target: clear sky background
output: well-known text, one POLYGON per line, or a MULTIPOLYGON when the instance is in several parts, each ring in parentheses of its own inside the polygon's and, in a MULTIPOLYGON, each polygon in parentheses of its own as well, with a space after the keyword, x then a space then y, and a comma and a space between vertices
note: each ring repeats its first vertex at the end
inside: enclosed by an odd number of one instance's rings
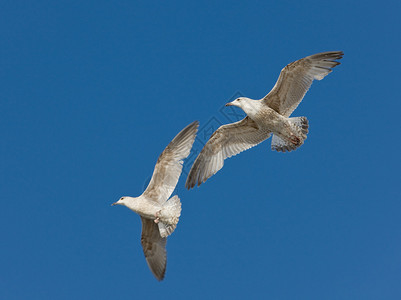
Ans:
POLYGON ((1 198, 0 299, 133 299, 162 297, 170 299, 401 299, 401 252, 400 129, 401 5, 399 1, 167 1, 7 1, 0 3, 0 192, 1 198), (197 144, 204 142, 216 127, 238 117, 224 105, 238 94, 258 100, 270 91, 284 65, 308 55, 329 50, 343 50, 345 54, 340 65, 322 81, 315 81, 293 116, 308 116, 311 130, 304 145, 296 151, 284 154, 270 151, 270 140, 227 161, 223 169, 199 188, 187 192, 183 186, 191 163, 189 158, 177 187, 184 208, 176 232, 167 240, 168 262, 165 281, 157 282, 147 267, 140 243, 141 222, 138 216, 126 208, 109 206, 123 195, 137 196, 142 193, 160 153, 179 131, 195 119, 201 122, 197 144))

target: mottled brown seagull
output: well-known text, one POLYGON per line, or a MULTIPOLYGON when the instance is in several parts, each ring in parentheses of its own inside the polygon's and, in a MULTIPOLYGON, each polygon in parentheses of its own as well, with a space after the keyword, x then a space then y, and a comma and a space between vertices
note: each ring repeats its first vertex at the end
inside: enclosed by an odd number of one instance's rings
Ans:
POLYGON ((123 197, 113 204, 123 205, 127 207, 140 215, 142 223, 142 231, 141 242, 147 263, 154 276, 159 280, 163 280, 166 269, 167 257, 166 248, 167 236, 171 234, 176 228, 181 212, 181 202, 177 195, 169 199, 175 188, 181 174, 183 161, 189 154, 195 138, 199 123, 195 121, 182 130, 168 145, 159 157, 149 184, 143 194, 138 197, 123 197))
POLYGON ((225 104, 228 106, 233 105, 241 108, 247 115, 243 120, 219 127, 212 135, 194 162, 187 178, 186 187, 190 189, 206 181, 223 167, 224 160, 261 143, 273 134, 271 146, 272 150, 284 152, 295 150, 303 144, 307 136, 308 130, 308 120, 304 117, 298 117, 288 118, 297 107, 310 87, 314 79, 320 80, 330 73, 334 67, 340 64, 337 60, 342 59, 343 51, 332 51, 315 54, 301 59, 289 64, 282 69, 279 77, 274 87, 266 96, 259 100, 254 100, 244 97, 238 98, 232 102, 225 104))

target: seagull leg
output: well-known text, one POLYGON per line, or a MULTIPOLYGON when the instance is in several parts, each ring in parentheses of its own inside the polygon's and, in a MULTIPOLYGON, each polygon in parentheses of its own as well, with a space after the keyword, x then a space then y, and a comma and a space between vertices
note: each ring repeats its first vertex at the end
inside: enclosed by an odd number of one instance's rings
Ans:
POLYGON ((155 213, 155 217, 156 219, 154 221, 156 224, 159 223, 160 219, 160 215, 161 211, 159 211, 155 213))
POLYGON ((301 142, 301 140, 296 136, 292 134, 291 133, 290 140, 294 145, 298 146, 301 142))

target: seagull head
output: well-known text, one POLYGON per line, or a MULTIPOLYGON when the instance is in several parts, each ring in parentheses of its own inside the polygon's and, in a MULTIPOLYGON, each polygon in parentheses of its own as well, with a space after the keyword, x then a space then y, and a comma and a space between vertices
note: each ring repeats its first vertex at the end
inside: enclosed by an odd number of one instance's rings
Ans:
POLYGON ((121 197, 117 202, 113 203, 112 202, 112 206, 117 205, 125 205, 124 201, 126 197, 121 197))
POLYGON ((233 101, 226 104, 225 106, 236 106, 240 108, 246 112, 250 110, 255 103, 253 102, 258 102, 246 97, 239 97, 233 101))
POLYGON ((242 97, 240 97, 238 98, 233 101, 226 104, 225 106, 236 106, 242 108, 242 104, 246 98, 242 97))
POLYGON ((242 109, 247 115, 251 117, 258 113, 258 112, 260 108, 261 104, 259 100, 255 100, 245 97, 239 97, 233 101, 226 104, 226 106, 236 106, 242 109))

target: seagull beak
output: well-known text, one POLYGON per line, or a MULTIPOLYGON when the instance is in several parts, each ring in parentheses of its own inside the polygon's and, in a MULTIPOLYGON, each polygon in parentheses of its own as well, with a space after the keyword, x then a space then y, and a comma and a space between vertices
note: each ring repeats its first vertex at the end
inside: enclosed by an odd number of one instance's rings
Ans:
POLYGON ((117 205, 117 202, 113 203, 110 205, 113 206, 117 205))
POLYGON ((235 104, 231 104, 233 103, 231 102, 228 103, 224 106, 233 106, 235 104))

